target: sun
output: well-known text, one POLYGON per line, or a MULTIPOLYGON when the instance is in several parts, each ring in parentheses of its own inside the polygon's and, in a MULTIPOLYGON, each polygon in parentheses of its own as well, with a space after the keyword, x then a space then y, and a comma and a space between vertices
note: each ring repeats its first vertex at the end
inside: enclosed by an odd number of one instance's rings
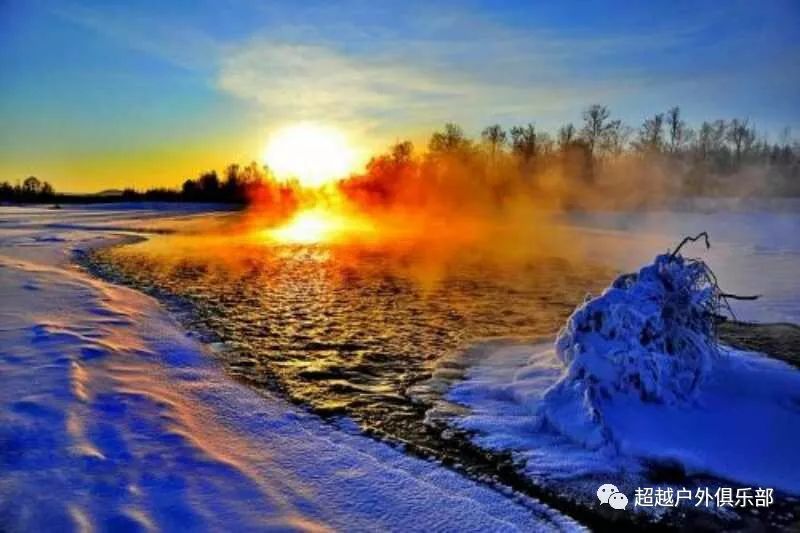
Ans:
POLYGON ((312 188, 318 188, 345 177, 354 169, 355 155, 344 134, 335 128, 318 124, 304 122, 285 127, 271 136, 267 144, 264 154, 265 162, 279 179, 297 179, 301 186, 312 188))

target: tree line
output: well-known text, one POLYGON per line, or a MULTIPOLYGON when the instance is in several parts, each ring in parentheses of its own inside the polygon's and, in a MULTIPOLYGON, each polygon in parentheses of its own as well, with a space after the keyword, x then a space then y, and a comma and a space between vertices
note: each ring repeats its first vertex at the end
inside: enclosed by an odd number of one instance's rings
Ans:
POLYGON ((19 184, 19 182, 14 185, 6 181, 0 183, 0 201, 20 203, 34 203, 32 202, 44 203, 52 201, 55 196, 55 192, 52 186, 48 182, 39 180, 36 176, 29 176, 19 184))
MULTIPOLYGON (((607 106, 596 104, 584 109, 580 124, 567 123, 553 132, 541 130, 532 122, 505 129, 497 123, 484 128, 477 139, 469 138, 460 126, 450 122, 430 136, 425 153, 418 153, 410 141, 397 142, 388 152, 373 157, 364 172, 349 177, 340 187, 353 198, 376 204, 419 200, 421 195, 444 194, 456 197, 474 194, 501 199, 513 193, 535 195, 569 203, 578 198, 629 198, 638 193, 637 201, 688 196, 738 195, 800 196, 800 145, 787 128, 772 143, 747 119, 705 121, 695 127, 688 126, 678 106, 650 116, 635 128, 614 117, 607 106)), ((292 204, 296 193, 290 185, 276 181, 267 168, 254 163, 244 166, 230 164, 220 176, 214 169, 185 180, 180 188, 126 189, 116 196, 73 195, 57 194, 48 183, 31 176, 20 184, 0 183, 0 201, 23 202, 160 201, 292 204)))
MULTIPOLYGON (((505 150, 526 165, 566 152, 582 153, 587 163, 588 178, 594 168, 616 158, 630 156, 676 162, 693 167, 697 174, 718 175, 733 174, 747 166, 768 166, 775 172, 790 180, 798 180, 800 168, 800 143, 792 139, 790 130, 786 127, 776 142, 769 143, 765 136, 759 136, 754 124, 747 119, 704 121, 696 128, 692 128, 684 121, 679 106, 645 119, 637 129, 611 117, 609 107, 602 105, 591 105, 582 113, 582 124, 569 123, 559 128, 555 135, 537 129, 533 123, 512 127, 506 131, 499 125, 488 126, 481 132, 480 141, 488 150, 491 163, 505 150)), ((475 146, 457 124, 447 124, 442 131, 433 134, 428 145, 430 153, 440 153, 457 149, 463 151, 475 146)))
POLYGON ((425 153, 417 154, 412 142, 398 142, 385 153, 373 158, 362 175, 352 177, 342 185, 349 195, 368 204, 432 201, 432 195, 446 195, 461 205, 477 196, 502 203, 514 195, 528 196, 563 205, 610 205, 652 204, 682 197, 703 196, 800 196, 800 143, 792 139, 789 129, 784 130, 776 141, 770 143, 748 119, 706 121, 692 129, 685 120, 678 106, 646 118, 636 129, 614 118, 606 105, 591 105, 584 110, 580 124, 567 123, 553 132, 543 131, 531 122, 506 129, 497 123, 484 128, 477 139, 469 138, 458 124, 449 123, 430 137, 425 153))
POLYGON ((245 204, 258 197, 286 194, 286 187, 269 179, 267 169, 253 162, 246 166, 231 164, 224 171, 222 177, 214 170, 201 172, 197 177, 187 179, 180 188, 159 187, 142 190, 131 188, 109 193, 93 194, 72 194, 56 193, 51 185, 32 176, 13 186, 7 182, 0 183, 0 201, 19 203, 91 203, 157 201, 164 202, 205 202, 239 204, 245 204))
MULTIPOLYGON (((525 161, 576 145, 582 147, 592 158, 601 159, 619 156, 627 151, 641 155, 663 155, 687 161, 708 163, 706 170, 715 173, 731 172, 746 164, 768 164, 776 166, 797 167, 799 143, 792 140, 789 128, 782 132, 777 142, 769 143, 764 135, 760 137, 754 125, 747 119, 705 121, 698 127, 693 129, 684 121, 679 106, 645 119, 638 128, 632 128, 618 119, 612 119, 609 108, 602 105, 592 105, 583 111, 583 123, 577 127, 571 122, 559 128, 555 136, 543 131, 537 131, 533 123, 513 127, 506 132, 500 125, 489 126, 482 131, 481 140, 489 146, 492 154, 507 147, 516 155, 525 161)), ((458 126, 451 124, 431 138, 431 150, 440 150, 456 143, 452 138, 463 137, 463 133, 458 126)))

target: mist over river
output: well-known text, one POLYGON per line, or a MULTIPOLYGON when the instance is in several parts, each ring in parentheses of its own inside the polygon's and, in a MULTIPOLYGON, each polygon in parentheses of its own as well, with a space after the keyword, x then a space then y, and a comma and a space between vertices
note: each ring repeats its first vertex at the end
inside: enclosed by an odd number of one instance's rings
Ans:
POLYGON ((439 360, 491 337, 552 338, 587 293, 598 294, 620 271, 633 271, 687 235, 706 229, 711 233, 712 249, 693 248, 690 253, 706 258, 727 290, 765 295, 759 301, 736 303, 737 316, 749 320, 796 322, 793 273, 797 273, 797 210, 761 210, 748 205, 747 209, 719 211, 709 208, 701 212, 607 213, 564 215, 539 232, 556 237, 548 241, 540 237, 503 241, 502 236, 478 242, 452 243, 444 239, 347 243, 281 244, 242 229, 242 214, 223 215, 223 223, 200 219, 196 225, 175 227, 175 233, 157 233, 138 243, 97 250, 86 258, 91 269, 101 276, 143 290, 166 302, 190 330, 212 343, 229 373, 253 386, 277 390, 319 413, 350 416, 364 429, 404 440, 420 435, 424 412, 407 393, 408 386, 426 379, 439 360), (755 276, 754 272, 771 272, 769 278, 755 276))

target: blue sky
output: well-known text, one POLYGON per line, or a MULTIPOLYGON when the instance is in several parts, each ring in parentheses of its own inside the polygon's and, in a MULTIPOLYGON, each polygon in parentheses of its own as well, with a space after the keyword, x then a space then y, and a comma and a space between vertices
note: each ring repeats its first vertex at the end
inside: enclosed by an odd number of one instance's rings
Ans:
POLYGON ((457 121, 474 135, 487 123, 513 124, 532 121, 546 130, 580 118, 581 109, 592 103, 607 103, 615 116, 635 127, 647 116, 679 104, 690 124, 705 119, 741 117, 753 120, 759 130, 774 137, 786 125, 800 133, 800 1, 729 2, 301 2, 264 2, 237 0, 210 2, 51 2, 0 0, 0 179, 16 180, 32 173, 51 180, 61 189, 86 190, 126 185, 174 184, 197 171, 231 161, 257 159, 269 132, 286 123, 309 119, 339 125, 367 150, 377 149, 400 137, 420 138, 445 121, 457 121))

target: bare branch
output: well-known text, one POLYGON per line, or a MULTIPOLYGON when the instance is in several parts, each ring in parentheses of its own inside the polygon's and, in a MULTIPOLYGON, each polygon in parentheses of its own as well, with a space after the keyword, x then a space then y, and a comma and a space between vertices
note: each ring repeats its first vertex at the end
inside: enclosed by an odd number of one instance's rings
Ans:
POLYGON ((738 300, 756 300, 762 296, 760 295, 739 295, 727 293, 719 293, 722 298, 738 300))
POLYGON ((670 260, 674 259, 678 254, 684 245, 685 245, 689 242, 695 242, 704 237, 706 248, 709 249, 711 248, 708 234, 704 231, 693 237, 689 236, 685 237, 676 248, 669 256, 670 260))

